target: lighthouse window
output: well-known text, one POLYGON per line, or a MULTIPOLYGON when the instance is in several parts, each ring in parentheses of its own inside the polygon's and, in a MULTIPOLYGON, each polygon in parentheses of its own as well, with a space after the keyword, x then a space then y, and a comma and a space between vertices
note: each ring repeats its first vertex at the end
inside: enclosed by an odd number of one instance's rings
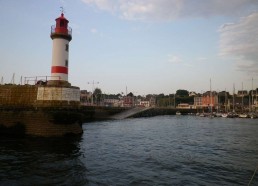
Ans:
POLYGON ((66 44, 66 49, 65 49, 68 53, 69 49, 69 46, 70 45, 66 44))
POLYGON ((68 60, 65 60, 65 66, 68 67, 68 60))
POLYGON ((60 27, 63 27, 64 25, 64 21, 62 20, 60 20, 60 27))

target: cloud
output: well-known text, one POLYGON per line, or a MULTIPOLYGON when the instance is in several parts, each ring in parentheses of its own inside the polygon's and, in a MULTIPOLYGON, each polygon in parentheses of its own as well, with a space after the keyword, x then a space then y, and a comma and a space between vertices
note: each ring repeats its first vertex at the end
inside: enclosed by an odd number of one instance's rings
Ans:
POLYGON ((254 13, 246 17, 241 18, 239 22, 235 23, 225 24, 221 26, 219 30, 220 36, 220 56, 225 57, 233 57, 238 67, 238 70, 243 71, 250 72, 258 71, 258 13, 254 13))
POLYGON ((183 59, 182 61, 181 57, 174 55, 168 55, 168 62, 173 64, 182 63, 183 59))
POLYGON ((116 8, 117 4, 115 2, 117 1, 113 0, 80 0, 83 2, 87 4, 95 5, 95 6, 101 10, 104 10, 112 12, 116 10, 116 8))
POLYGON ((244 13, 248 13, 258 11, 258 0, 232 0, 230 1, 220 0, 160 0, 80 0, 88 5, 92 5, 98 8, 98 9, 107 11, 115 14, 124 19, 131 20, 160 20, 167 21, 176 19, 180 18, 199 17, 204 17, 230 15, 241 15, 244 13))
POLYGON ((96 28, 93 28, 89 31, 93 34, 96 34, 98 32, 96 28))
POLYGON ((204 57, 201 57, 197 58, 197 61, 200 62, 204 62, 208 61, 208 58, 204 57))

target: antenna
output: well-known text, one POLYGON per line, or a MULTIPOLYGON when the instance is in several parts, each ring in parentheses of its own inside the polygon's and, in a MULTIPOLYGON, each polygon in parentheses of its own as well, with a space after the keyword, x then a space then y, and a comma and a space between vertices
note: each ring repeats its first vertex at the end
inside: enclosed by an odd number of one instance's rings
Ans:
POLYGON ((23 77, 21 75, 20 81, 20 85, 22 85, 22 83, 23 77))
POLYGON ((62 6, 61 5, 60 10, 62 14, 65 13, 64 7, 62 6))
POLYGON ((11 84, 15 84, 15 73, 13 73, 12 80, 11 79, 11 84))
POLYGON ((94 103, 94 101, 93 98, 94 100, 93 94, 95 87, 94 86, 95 84, 99 84, 99 82, 94 82, 94 79, 92 82, 88 82, 88 84, 92 84, 92 94, 91 105, 95 104, 94 103))

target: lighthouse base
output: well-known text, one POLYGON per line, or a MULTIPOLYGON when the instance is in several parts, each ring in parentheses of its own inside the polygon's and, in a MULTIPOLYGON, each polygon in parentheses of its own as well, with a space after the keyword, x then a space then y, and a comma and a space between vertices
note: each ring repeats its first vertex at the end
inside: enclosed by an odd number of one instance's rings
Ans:
POLYGON ((49 80, 47 83, 47 85, 51 86, 55 86, 70 87, 71 85, 71 83, 67 82, 69 81, 55 80, 49 80))

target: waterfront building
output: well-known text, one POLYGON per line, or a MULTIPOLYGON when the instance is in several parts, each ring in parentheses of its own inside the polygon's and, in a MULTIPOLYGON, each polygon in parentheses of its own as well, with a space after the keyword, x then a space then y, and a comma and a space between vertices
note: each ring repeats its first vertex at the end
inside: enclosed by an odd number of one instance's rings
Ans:
POLYGON ((244 110, 248 110, 249 108, 249 97, 247 96, 244 97, 240 96, 241 97, 237 96, 239 97, 235 97, 235 110, 240 111, 244 110))
POLYGON ((135 105, 135 101, 133 96, 128 95, 128 96, 123 97, 123 107, 133 107, 135 105))
POLYGON ((150 101, 140 101, 139 106, 144 107, 150 107, 150 101))
POLYGON ((192 91, 190 93, 189 91, 189 96, 196 96, 198 94, 196 92, 192 91))
POLYGON ((187 103, 182 103, 178 104, 179 105, 175 108, 182 109, 192 109, 194 106, 187 103))
POLYGON ((202 96, 199 94, 195 96, 194 99, 194 107, 197 109, 202 109, 202 96))
POLYGON ((105 106, 114 107, 120 107, 121 105, 121 101, 118 99, 104 99, 103 102, 105 106))
POLYGON ((239 90, 237 94, 237 97, 241 97, 248 96, 248 91, 246 90, 239 90))
POLYGON ((153 96, 152 95, 149 99, 150 105, 150 107, 155 106, 156 106, 156 98, 153 96))
POLYGON ((80 101, 82 105, 90 105, 91 104, 92 94, 93 93, 86 91, 88 90, 81 90, 80 93, 80 101))
POLYGON ((217 106, 218 104, 218 94, 214 91, 210 92, 212 91, 209 91, 205 92, 202 96, 202 106, 208 108, 213 107, 213 108, 217 106))

